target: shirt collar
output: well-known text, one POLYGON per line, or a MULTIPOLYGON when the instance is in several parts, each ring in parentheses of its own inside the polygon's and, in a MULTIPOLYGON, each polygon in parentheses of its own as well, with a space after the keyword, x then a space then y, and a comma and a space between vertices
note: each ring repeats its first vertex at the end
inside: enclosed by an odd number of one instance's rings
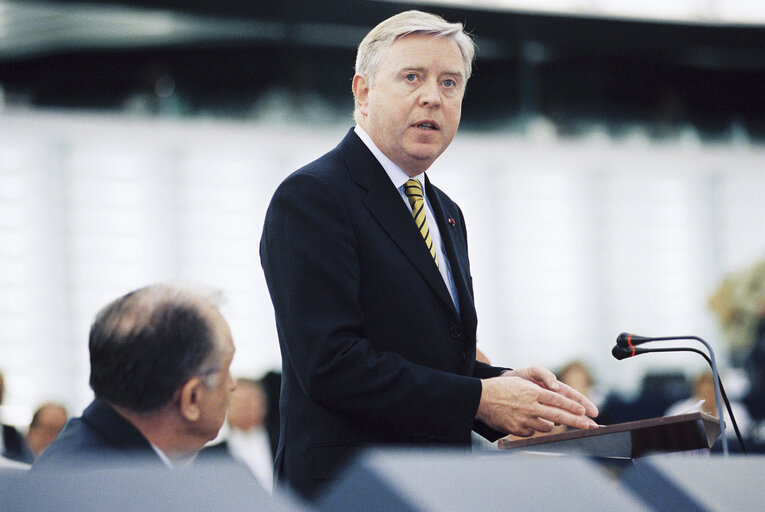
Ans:
POLYGON ((152 448, 160 458, 166 466, 172 469, 175 468, 184 467, 188 465, 195 459, 197 454, 195 453, 187 457, 175 460, 171 460, 162 450, 152 443, 150 443, 152 448))
POLYGON ((150 443, 151 447, 160 458, 167 467, 172 468, 173 468, 173 464, 169 457, 160 449, 155 445, 152 443, 150 443))
MULTIPOLYGON (((397 189, 400 189, 410 178, 401 168, 390 159, 378 148, 364 129, 359 124, 355 124, 354 131, 373 154, 385 171, 397 189)), ((424 176, 424 172, 412 177, 423 184, 424 176)))

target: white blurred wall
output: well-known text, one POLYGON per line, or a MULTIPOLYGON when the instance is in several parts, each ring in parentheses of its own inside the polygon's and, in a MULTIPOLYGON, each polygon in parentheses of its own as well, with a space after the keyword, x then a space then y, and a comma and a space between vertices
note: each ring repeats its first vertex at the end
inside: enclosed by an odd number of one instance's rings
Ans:
MULTIPOLYGON (((334 146, 350 126, 303 126, 139 119, 120 116, 37 111, 0 112, 0 367, 6 378, 5 421, 24 425, 42 400, 59 400, 77 414, 89 402, 87 328, 99 308, 120 294, 155 281, 185 279, 221 288, 228 297, 223 312, 229 320, 238 350, 232 367, 237 375, 256 376, 281 364, 272 312, 259 261, 258 244, 265 210, 272 192, 284 176, 334 146)), ((726 272, 745 266, 765 254, 765 175, 761 171, 765 148, 745 142, 703 146, 693 133, 669 142, 653 142, 639 132, 616 140, 601 130, 577 140, 561 139, 542 121, 523 133, 462 133, 428 173, 432 181, 456 199, 466 216, 479 318, 479 347, 498 363, 515 367, 538 363, 554 369, 574 357, 588 361, 602 385, 633 392, 648 368, 677 368, 690 373, 704 367, 690 355, 651 355, 617 363, 609 354, 617 333, 628 330, 647 335, 695 334, 711 341, 724 363, 725 347, 705 300, 726 272)))

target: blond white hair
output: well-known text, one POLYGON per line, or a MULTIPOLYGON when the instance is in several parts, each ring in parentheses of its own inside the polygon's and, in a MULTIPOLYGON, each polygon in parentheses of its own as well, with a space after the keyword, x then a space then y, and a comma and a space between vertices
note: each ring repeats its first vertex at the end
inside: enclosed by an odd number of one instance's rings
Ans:
POLYGON ((366 77, 368 81, 372 80, 380 60, 382 51, 393 44, 397 39, 414 34, 425 34, 437 37, 447 37, 452 39, 458 46, 464 62, 466 80, 471 76, 473 59, 475 54, 475 46, 471 37, 465 33, 463 23, 449 23, 439 16, 415 10, 410 10, 395 15, 381 22, 366 35, 359 45, 355 65, 355 73, 366 77))

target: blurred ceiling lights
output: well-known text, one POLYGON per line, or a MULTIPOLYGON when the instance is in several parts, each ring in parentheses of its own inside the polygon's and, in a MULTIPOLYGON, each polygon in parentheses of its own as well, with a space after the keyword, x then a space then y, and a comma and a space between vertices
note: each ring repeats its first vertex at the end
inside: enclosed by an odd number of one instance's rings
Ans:
MULTIPOLYGON (((428 3, 467 8, 478 9, 507 10, 595 17, 617 18, 638 20, 689 23, 765 25, 765 2, 758 0, 576 0, 430 0, 428 3)), ((393 0, 397 2, 405 2, 422 4, 422 0, 393 0)))
MULTIPOLYGON (((344 24, 294 20, 288 21, 241 17, 203 16, 166 9, 133 7, 114 3, 80 2, 59 2, 35 0, 0 0, 0 60, 20 59, 46 53, 85 49, 132 48, 144 46, 169 45, 195 42, 272 41, 288 41, 294 44, 331 46, 354 48, 369 27, 344 24)), ((429 3, 468 9, 485 9, 593 17, 618 18, 718 25, 765 25, 765 1, 738 0, 577 0, 430 0, 429 3)), ((396 0, 420 4, 416 0, 396 0)))
POLYGON ((94 48, 98 49, 180 44, 198 41, 224 42, 229 41, 282 41, 288 39, 296 43, 341 46, 354 46, 364 33, 362 28, 323 23, 300 22, 289 25, 281 21, 195 15, 163 9, 153 9, 111 4, 9 0, 0 0, 0 60, 22 58, 52 51, 71 50, 94 48))

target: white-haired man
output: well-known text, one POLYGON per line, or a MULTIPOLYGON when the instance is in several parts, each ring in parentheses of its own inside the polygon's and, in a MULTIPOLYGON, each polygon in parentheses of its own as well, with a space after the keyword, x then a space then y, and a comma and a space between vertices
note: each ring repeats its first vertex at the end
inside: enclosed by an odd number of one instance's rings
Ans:
POLYGON ((353 82, 356 125, 335 149, 289 176, 278 188, 268 210, 261 243, 261 259, 275 310, 283 361, 280 443, 276 458, 276 477, 311 499, 355 450, 362 446, 388 444, 469 445, 472 427, 495 439, 502 433, 525 435, 550 430, 554 422, 584 429, 594 425, 595 406, 583 396, 557 381, 552 373, 539 367, 511 370, 476 362, 476 318, 463 215, 456 204, 423 174, 451 142, 459 126, 462 101, 471 70, 475 47, 461 25, 448 23, 438 16, 410 10, 379 23, 359 45, 353 82))

